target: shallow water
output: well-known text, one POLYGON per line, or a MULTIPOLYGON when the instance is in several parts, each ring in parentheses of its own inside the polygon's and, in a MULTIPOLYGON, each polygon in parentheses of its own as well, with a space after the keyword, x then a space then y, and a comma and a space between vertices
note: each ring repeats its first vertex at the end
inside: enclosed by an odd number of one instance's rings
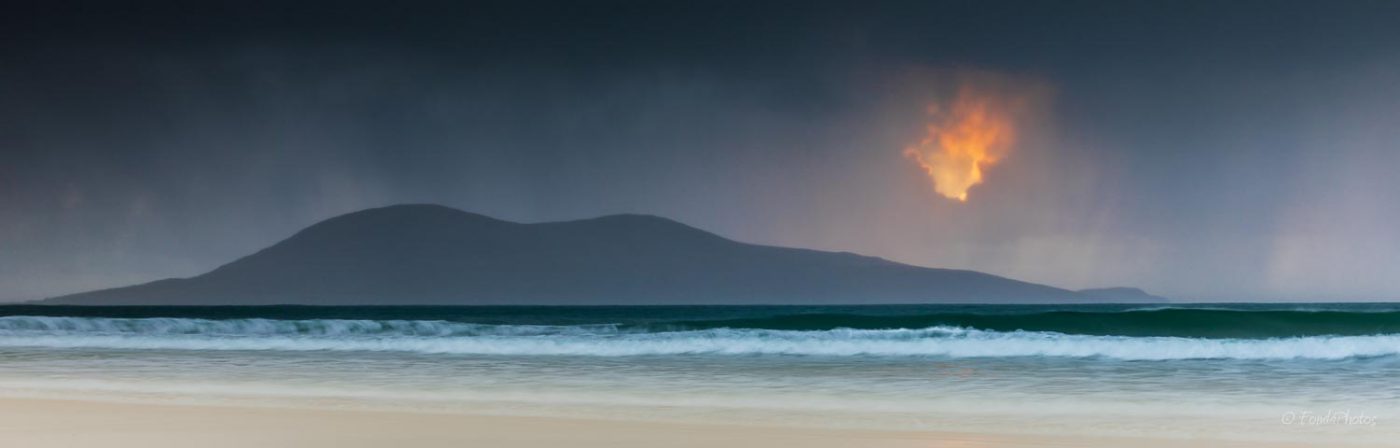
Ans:
POLYGON ((1394 442, 1400 397, 1400 307, 1385 304, 1313 305, 1212 305, 1207 308, 1110 306, 638 307, 352 307, 101 308, 0 306, 0 393, 9 395, 238 403, 262 405, 407 408, 447 412, 692 420, 872 428, 1189 437, 1203 435, 1259 439, 1394 442))

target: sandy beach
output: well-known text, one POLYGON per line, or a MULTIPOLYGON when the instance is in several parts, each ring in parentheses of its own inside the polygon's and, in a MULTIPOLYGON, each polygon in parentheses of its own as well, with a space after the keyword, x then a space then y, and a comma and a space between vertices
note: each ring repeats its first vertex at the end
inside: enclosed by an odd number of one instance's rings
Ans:
POLYGON ((1400 313, 1353 305, 1325 314, 1310 310, 1240 311, 1184 308, 1153 310, 1090 308, 1080 311, 1098 325, 1169 327, 1185 313, 1206 320, 1229 318, 1260 335, 1249 338, 1202 337, 1186 324, 1175 338, 1075 335, 1082 323, 1065 321, 1057 308, 1013 308, 1017 313, 941 307, 850 309, 844 314, 753 308, 659 309, 647 308, 381 308, 55 309, 76 315, 33 315, 46 310, 14 306, 0 315, 0 447, 378 447, 389 446, 598 447, 765 446, 840 447, 1159 447, 1400 446, 1399 388, 1386 373, 1400 369, 1396 335, 1265 337, 1278 318, 1297 320, 1295 327, 1330 331, 1336 314, 1364 326, 1386 325, 1400 313), (993 331, 929 325, 927 320, 971 316, 986 325, 1050 323, 1049 331, 993 331), (808 331, 777 329, 811 320, 839 320, 808 331), (872 323, 885 329, 826 328, 872 323))
POLYGON ((1264 447, 1307 446, 1272 443, 1254 443, 1196 439, 1174 440, 983 434, 951 432, 840 430, 707 424, 682 424, 604 420, 490 416, 359 410, 339 410, 101 402, 41 399, 0 399, 0 446, 43 448, 103 446, 121 448, 200 447, 383 447, 398 444, 426 447, 492 446, 497 447, 748 447, 796 446, 813 447, 1264 447))

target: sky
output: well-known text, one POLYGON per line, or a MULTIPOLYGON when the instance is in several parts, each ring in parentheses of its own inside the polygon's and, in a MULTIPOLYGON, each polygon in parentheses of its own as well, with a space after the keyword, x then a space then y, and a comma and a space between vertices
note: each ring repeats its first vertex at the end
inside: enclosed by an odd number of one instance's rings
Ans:
POLYGON ((1246 1, 871 2, 636 1, 162 2, 9 2, 0 16, 0 300, 22 300, 201 273, 276 242, 319 220, 364 208, 400 203, 438 203, 514 221, 537 222, 633 212, 660 215, 745 242, 856 252, 924 266, 970 269, 1068 288, 1134 286, 1174 298, 1198 300, 1400 300, 1400 26, 1400 2, 1246 1), (945 195, 909 149, 956 126, 963 94, 982 101, 1015 135, 1000 142, 963 200, 945 195))

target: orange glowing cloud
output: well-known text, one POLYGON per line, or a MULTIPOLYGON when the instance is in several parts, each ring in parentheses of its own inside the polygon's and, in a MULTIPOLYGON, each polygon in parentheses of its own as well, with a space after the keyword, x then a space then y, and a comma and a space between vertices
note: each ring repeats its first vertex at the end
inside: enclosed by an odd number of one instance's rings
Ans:
POLYGON ((1016 128, 1013 113, 1018 101, 979 91, 971 86, 963 86, 951 104, 946 106, 935 104, 928 108, 932 122, 927 125, 927 135, 916 144, 905 148, 904 155, 918 164, 929 176, 936 192, 951 199, 966 202, 970 188, 983 182, 984 170, 998 163, 1010 154, 1016 139, 1016 128))

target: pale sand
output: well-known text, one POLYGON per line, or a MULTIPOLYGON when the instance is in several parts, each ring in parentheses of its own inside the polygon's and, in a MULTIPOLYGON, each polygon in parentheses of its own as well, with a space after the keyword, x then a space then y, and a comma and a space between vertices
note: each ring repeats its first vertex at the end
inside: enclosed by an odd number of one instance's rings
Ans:
POLYGON ((979 434, 944 432, 877 431, 641 422, 527 417, 485 416, 362 410, 332 410, 165 404, 137 404, 39 399, 5 399, 0 399, 0 447, 113 447, 120 448, 207 447, 408 448, 431 447, 534 447, 547 448, 600 447, 616 448, 709 447, 859 447, 863 448, 906 447, 1275 447, 1290 445, 1199 440, 1168 440, 979 434))

